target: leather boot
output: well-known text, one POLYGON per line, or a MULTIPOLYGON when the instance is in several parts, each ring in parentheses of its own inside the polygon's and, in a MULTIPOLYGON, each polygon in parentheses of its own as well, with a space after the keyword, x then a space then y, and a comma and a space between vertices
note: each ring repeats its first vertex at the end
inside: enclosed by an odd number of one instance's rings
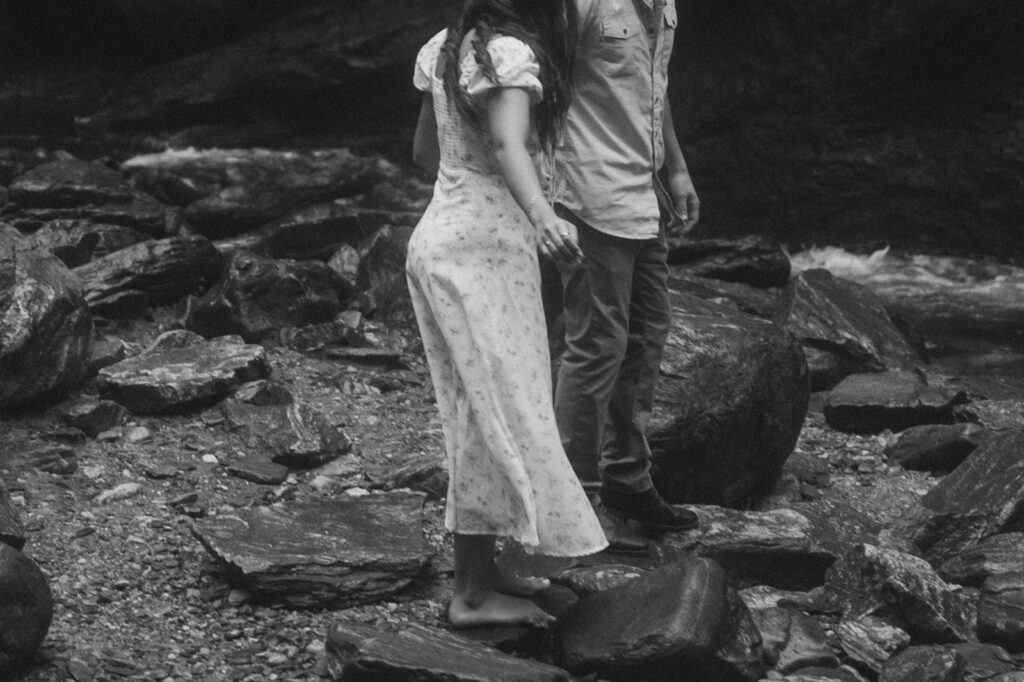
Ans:
POLYGON ((602 503, 608 510, 625 516, 660 531, 681 531, 696 528, 699 522, 697 516, 690 510, 674 507, 664 500, 654 488, 638 493, 624 492, 602 487, 599 494, 602 503))
POLYGON ((604 551, 610 554, 617 554, 627 556, 647 556, 651 549, 651 542, 641 536, 637 529, 632 528, 627 521, 609 512, 595 497, 591 499, 595 512, 608 541, 609 545, 604 551))

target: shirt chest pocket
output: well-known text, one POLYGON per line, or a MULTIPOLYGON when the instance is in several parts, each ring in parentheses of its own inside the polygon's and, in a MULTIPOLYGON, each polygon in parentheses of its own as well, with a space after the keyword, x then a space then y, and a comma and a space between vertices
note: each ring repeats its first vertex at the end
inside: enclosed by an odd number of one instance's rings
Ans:
POLYGON ((599 51, 602 69, 608 76, 626 76, 634 74, 639 70, 643 51, 646 47, 643 42, 646 38, 638 18, 625 13, 617 13, 603 18, 601 25, 601 39, 599 51))

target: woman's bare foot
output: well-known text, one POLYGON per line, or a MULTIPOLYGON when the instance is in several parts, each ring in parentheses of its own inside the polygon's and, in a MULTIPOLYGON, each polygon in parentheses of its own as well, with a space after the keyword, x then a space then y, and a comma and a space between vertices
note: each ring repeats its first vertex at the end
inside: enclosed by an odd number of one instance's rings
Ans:
POLYGON ((509 595, 523 597, 531 597, 550 588, 551 582, 546 577, 518 576, 506 573, 499 569, 495 578, 494 590, 498 592, 509 595))
POLYGON ((486 626, 523 625, 535 627, 545 627, 554 621, 554 617, 544 611, 529 601, 491 591, 476 598, 454 597, 448 608, 448 621, 453 628, 465 628, 486 626))

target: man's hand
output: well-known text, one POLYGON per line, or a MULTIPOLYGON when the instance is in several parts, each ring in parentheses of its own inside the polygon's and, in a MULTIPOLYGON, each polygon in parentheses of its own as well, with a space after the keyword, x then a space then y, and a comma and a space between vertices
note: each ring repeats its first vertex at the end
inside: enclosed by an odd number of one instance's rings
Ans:
POLYGON ((674 219, 668 228, 671 236, 682 236, 691 231, 699 221, 700 205, 692 180, 688 172, 673 173, 668 180, 668 188, 674 209, 674 219))

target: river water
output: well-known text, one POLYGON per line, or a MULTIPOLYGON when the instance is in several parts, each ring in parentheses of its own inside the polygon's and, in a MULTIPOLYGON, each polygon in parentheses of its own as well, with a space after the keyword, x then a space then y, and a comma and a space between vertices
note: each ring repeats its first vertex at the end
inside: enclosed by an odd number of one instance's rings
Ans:
POLYGON ((819 266, 835 275, 864 285, 881 297, 890 313, 908 322, 923 343, 932 368, 940 374, 962 378, 978 392, 992 399, 1024 399, 1024 269, 1010 264, 976 259, 906 253, 885 249, 869 254, 856 254, 834 247, 822 247, 791 254, 790 258, 794 273, 819 266))

